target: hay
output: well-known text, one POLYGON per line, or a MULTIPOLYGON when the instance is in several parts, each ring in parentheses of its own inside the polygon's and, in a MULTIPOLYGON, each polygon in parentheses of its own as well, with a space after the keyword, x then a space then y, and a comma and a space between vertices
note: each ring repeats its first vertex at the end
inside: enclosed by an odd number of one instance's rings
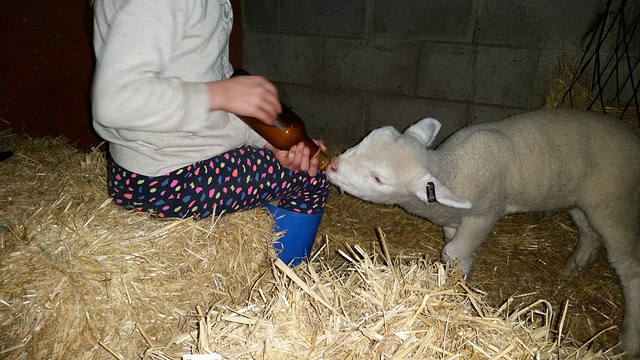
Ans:
POLYGON ((579 67, 567 54, 563 54, 558 58, 554 77, 549 81, 545 90, 542 96, 542 107, 568 107, 599 112, 603 112, 620 118, 629 124, 637 130, 640 130, 640 119, 637 115, 637 111, 635 106, 631 106, 623 113, 624 107, 617 102, 611 101, 606 102, 594 101, 594 96, 590 88, 584 75, 576 79, 576 75, 579 74, 579 67))
POLYGON ((482 292, 475 290, 452 269, 430 260, 440 247, 439 231, 425 220, 395 215, 399 209, 362 204, 356 199, 333 192, 320 233, 326 235, 316 242, 317 259, 291 270, 275 259, 270 245, 279 236, 271 231, 272 220, 260 209, 203 220, 162 220, 123 210, 110 203, 105 190, 105 161, 102 152, 80 153, 60 139, 30 138, 9 133, 0 133, 0 146, 14 151, 14 156, 0 165, 0 349, 0 357, 8 359, 72 358, 85 359, 174 359, 190 353, 210 354, 209 358, 240 359, 330 359, 487 358, 502 359, 547 358, 592 359, 611 358, 610 350, 591 348, 598 338, 614 329, 599 327, 585 346, 571 339, 569 309, 554 306, 548 301, 539 299, 519 308, 512 299, 500 307, 493 307, 482 292), (396 232, 372 231, 385 221, 375 215, 402 222, 396 232), (409 237, 416 247, 404 253, 391 235, 409 237), (422 246, 427 252, 414 251, 422 246))
POLYGON ((377 262, 378 257, 372 257, 355 247, 358 258, 339 268, 330 268, 322 263, 304 264, 294 272, 278 261, 274 265, 274 277, 268 291, 255 296, 251 306, 237 311, 214 309, 204 316, 199 328, 192 331, 191 337, 211 346, 201 352, 214 350, 225 358, 247 355, 258 350, 262 351, 260 358, 269 359, 291 358, 298 359, 372 359, 393 358, 397 359, 462 358, 485 357, 489 358, 522 359, 538 356, 542 358, 595 358, 594 354, 583 349, 558 347, 551 330, 552 311, 543 300, 508 316, 500 309, 490 308, 454 272, 440 264, 419 260, 408 263, 396 263, 391 267, 377 262))
POLYGON ((260 210, 199 221, 185 220, 152 220, 145 215, 126 212, 111 204, 105 191, 105 162, 103 154, 97 151, 87 154, 75 151, 60 139, 23 139, 17 135, 3 135, 1 143, 12 148, 15 156, 0 164, 0 224, 4 225, 1 236, 0 284, 2 337, 0 355, 9 358, 46 358, 104 358, 96 350, 100 341, 127 358, 135 358, 147 344, 135 333, 142 328, 158 342, 169 341, 171 334, 185 325, 184 317, 192 312, 196 305, 208 306, 218 302, 231 305, 245 302, 251 286, 268 267, 268 244, 274 237, 270 221, 260 210))
MULTIPOLYGON (((624 304, 617 277, 603 255, 580 275, 567 279, 559 277, 559 272, 577 242, 577 233, 569 217, 565 214, 531 214, 510 215, 499 221, 486 242, 476 253, 476 263, 468 282, 475 290, 486 293, 485 299, 488 304, 495 307, 508 306, 509 311, 521 308, 540 299, 546 299, 555 310, 569 303, 564 332, 579 343, 588 341, 598 331, 622 324, 624 304)), ((337 250, 357 244, 368 249, 374 248, 378 242, 372 231, 379 226, 387 235, 389 251, 392 257, 407 260, 425 258, 432 262, 437 261, 444 243, 441 228, 396 207, 370 204, 335 191, 331 194, 320 233, 328 237, 330 251, 323 251, 323 261, 340 261, 330 256, 337 250)), ((591 345, 601 349, 613 346, 617 340, 617 330, 610 330, 595 338, 591 345)))

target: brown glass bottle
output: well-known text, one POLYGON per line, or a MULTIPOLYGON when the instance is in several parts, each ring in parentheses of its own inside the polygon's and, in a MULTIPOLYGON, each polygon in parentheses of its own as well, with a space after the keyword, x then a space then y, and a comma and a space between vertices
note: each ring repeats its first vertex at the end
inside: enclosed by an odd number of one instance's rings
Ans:
MULTIPOLYGON (((274 126, 267 125, 256 118, 238 115, 238 117, 275 147, 281 150, 288 150, 302 141, 310 150, 310 160, 314 157, 318 157, 318 169, 322 170, 326 169, 330 162, 330 157, 324 153, 316 143, 310 138, 306 132, 303 120, 299 116, 281 102, 282 112, 277 118, 274 126)), ((249 75, 249 73, 242 69, 236 69, 232 76, 249 75)))

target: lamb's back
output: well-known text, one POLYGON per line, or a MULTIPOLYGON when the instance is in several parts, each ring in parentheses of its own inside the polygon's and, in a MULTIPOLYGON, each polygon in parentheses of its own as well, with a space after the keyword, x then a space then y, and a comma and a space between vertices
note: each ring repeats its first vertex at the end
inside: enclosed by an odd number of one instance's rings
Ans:
POLYGON ((471 126, 457 132, 435 150, 448 154, 449 161, 457 172, 445 175, 452 178, 453 187, 458 188, 461 193, 480 203, 495 201, 485 198, 491 194, 503 198, 507 213, 523 211, 541 211, 573 207, 586 197, 593 197, 598 188, 610 189, 612 184, 620 189, 622 183, 638 183, 640 175, 640 136, 620 119, 599 113, 568 109, 544 109, 514 116, 503 120, 471 126))

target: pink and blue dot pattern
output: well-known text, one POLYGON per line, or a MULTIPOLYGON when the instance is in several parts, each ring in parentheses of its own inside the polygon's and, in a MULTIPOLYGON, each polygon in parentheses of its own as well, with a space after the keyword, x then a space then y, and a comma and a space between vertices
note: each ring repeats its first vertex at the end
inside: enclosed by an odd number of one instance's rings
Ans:
POLYGON ((161 176, 150 177, 134 173, 122 168, 110 158, 108 162, 108 193, 119 206, 143 212, 149 212, 159 217, 174 218, 203 218, 216 214, 236 212, 264 205, 275 200, 279 200, 278 206, 284 209, 307 214, 315 214, 323 211, 330 188, 324 172, 319 171, 317 176, 311 177, 305 172, 295 172, 282 167, 269 150, 244 146, 206 160, 185 167, 161 176))

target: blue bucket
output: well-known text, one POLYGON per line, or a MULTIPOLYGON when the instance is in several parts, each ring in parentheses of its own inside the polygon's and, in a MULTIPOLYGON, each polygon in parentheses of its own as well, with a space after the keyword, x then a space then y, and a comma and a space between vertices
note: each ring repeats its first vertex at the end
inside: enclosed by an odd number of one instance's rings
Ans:
POLYGON ((313 214, 305 214, 286 210, 269 204, 265 207, 274 218, 274 231, 279 232, 283 231, 285 232, 280 239, 274 242, 273 246, 278 253, 278 257, 285 263, 291 266, 297 265, 303 261, 308 260, 323 213, 313 214))

